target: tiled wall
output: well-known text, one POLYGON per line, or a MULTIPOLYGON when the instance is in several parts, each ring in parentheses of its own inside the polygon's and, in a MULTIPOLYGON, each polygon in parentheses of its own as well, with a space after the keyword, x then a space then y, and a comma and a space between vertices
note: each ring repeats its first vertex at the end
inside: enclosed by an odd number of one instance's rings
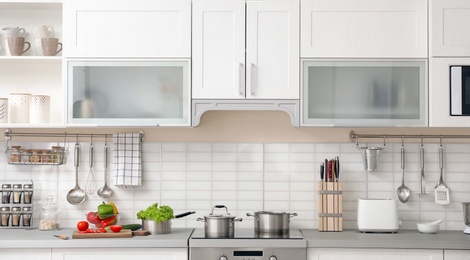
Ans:
MULTIPOLYGON (((220 204, 226 205, 232 215, 243 218, 243 222, 237 223, 238 227, 253 228, 253 220, 245 214, 261 210, 280 210, 299 213, 297 217, 292 217, 291 228, 316 228, 316 183, 320 178, 319 173, 320 163, 325 160, 340 156, 343 187, 344 228, 356 229, 357 198, 396 198, 396 189, 401 183, 400 153, 401 143, 387 144, 381 156, 381 171, 370 173, 364 172, 361 153, 353 143, 213 143, 143 142, 143 186, 135 188, 120 188, 110 185, 114 192, 109 201, 116 203, 122 216, 121 223, 139 223, 135 213, 155 202, 171 206, 176 213, 196 211, 195 215, 173 221, 173 227, 204 227, 195 219, 210 213, 213 205, 220 204)), ((425 144, 426 195, 418 195, 420 181, 418 143, 405 143, 406 152, 405 183, 413 192, 408 204, 398 202, 400 218, 403 222, 402 229, 415 229, 418 221, 442 219, 441 229, 460 230, 464 227, 461 202, 470 201, 470 144, 444 144, 445 155, 444 178, 451 192, 451 204, 446 206, 434 204, 434 189, 439 177, 438 144, 425 144)), ((49 193, 59 199, 60 221, 62 227, 75 227, 76 222, 85 218, 85 213, 94 210, 102 200, 96 194, 88 195, 85 202, 75 207, 66 202, 66 193, 75 186, 73 156, 74 143, 68 143, 70 153, 66 164, 59 166, 16 166, 7 164, 5 156, 0 156, 0 184, 32 179, 35 185, 34 203, 36 226, 40 205, 49 193)), ((94 174, 99 188, 103 185, 103 143, 94 142, 95 155, 94 174)), ((79 184, 83 189, 89 172, 88 161, 88 144, 85 140, 81 145, 82 150, 79 172, 79 184)), ((27 143, 15 142, 14 145, 36 148, 48 148, 57 143, 27 143)), ((107 174, 112 185, 112 163, 107 174)), ((7 142, 0 142, 0 148, 4 150, 7 142)), ((384 144, 369 144, 379 146, 384 144)))

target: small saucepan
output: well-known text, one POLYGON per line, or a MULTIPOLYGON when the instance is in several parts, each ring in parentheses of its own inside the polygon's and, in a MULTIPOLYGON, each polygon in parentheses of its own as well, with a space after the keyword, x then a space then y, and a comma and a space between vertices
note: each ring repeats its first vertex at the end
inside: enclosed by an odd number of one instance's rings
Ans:
POLYGON ((235 219, 235 216, 230 215, 226 206, 222 205, 217 205, 213 207, 212 212, 208 215, 204 216, 204 218, 198 218, 197 221, 205 222, 205 238, 227 238, 234 237, 235 222, 241 222, 242 218, 235 219), (214 208, 225 208, 226 212, 226 215, 218 214, 214 214, 214 208))
MULTIPOLYGON (((171 219, 167 219, 169 220, 158 222, 157 222, 153 220, 142 220, 142 229, 145 230, 149 231, 149 233, 153 235, 160 234, 170 234, 171 232, 171 226, 172 224, 171 219)), ((180 218, 196 213, 193 211, 189 211, 191 212, 187 212, 179 214, 174 216, 174 218, 180 218)))

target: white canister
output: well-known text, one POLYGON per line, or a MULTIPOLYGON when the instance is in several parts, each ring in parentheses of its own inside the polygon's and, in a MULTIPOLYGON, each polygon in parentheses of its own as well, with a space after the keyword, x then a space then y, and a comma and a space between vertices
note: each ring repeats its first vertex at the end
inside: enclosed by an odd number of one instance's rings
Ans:
POLYGON ((50 96, 44 95, 32 95, 30 98, 30 116, 29 114, 30 119, 29 122, 32 123, 38 124, 45 123, 49 123, 50 121, 50 96))
POLYGON ((6 98, 0 98, 0 123, 8 123, 8 99, 6 98))
POLYGON ((9 122, 12 123, 29 123, 30 107, 30 98, 31 94, 23 93, 11 93, 9 97, 9 103, 8 114, 9 122))

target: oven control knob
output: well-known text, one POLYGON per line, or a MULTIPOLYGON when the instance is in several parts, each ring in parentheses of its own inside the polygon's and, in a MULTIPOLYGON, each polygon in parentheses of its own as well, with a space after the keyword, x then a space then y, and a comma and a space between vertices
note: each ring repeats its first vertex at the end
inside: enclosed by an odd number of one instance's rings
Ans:
POLYGON ((218 260, 227 260, 229 259, 225 256, 220 256, 218 260))
POLYGON ((277 260, 277 257, 276 256, 272 256, 268 259, 271 260, 277 260))

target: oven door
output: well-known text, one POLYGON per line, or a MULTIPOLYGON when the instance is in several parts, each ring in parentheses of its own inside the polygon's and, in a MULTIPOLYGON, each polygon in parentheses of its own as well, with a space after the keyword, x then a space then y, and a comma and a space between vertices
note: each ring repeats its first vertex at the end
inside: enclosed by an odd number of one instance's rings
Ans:
POLYGON ((450 106, 451 104, 451 116, 470 116, 470 66, 450 66, 450 83, 451 91, 450 95, 451 99, 450 106))

